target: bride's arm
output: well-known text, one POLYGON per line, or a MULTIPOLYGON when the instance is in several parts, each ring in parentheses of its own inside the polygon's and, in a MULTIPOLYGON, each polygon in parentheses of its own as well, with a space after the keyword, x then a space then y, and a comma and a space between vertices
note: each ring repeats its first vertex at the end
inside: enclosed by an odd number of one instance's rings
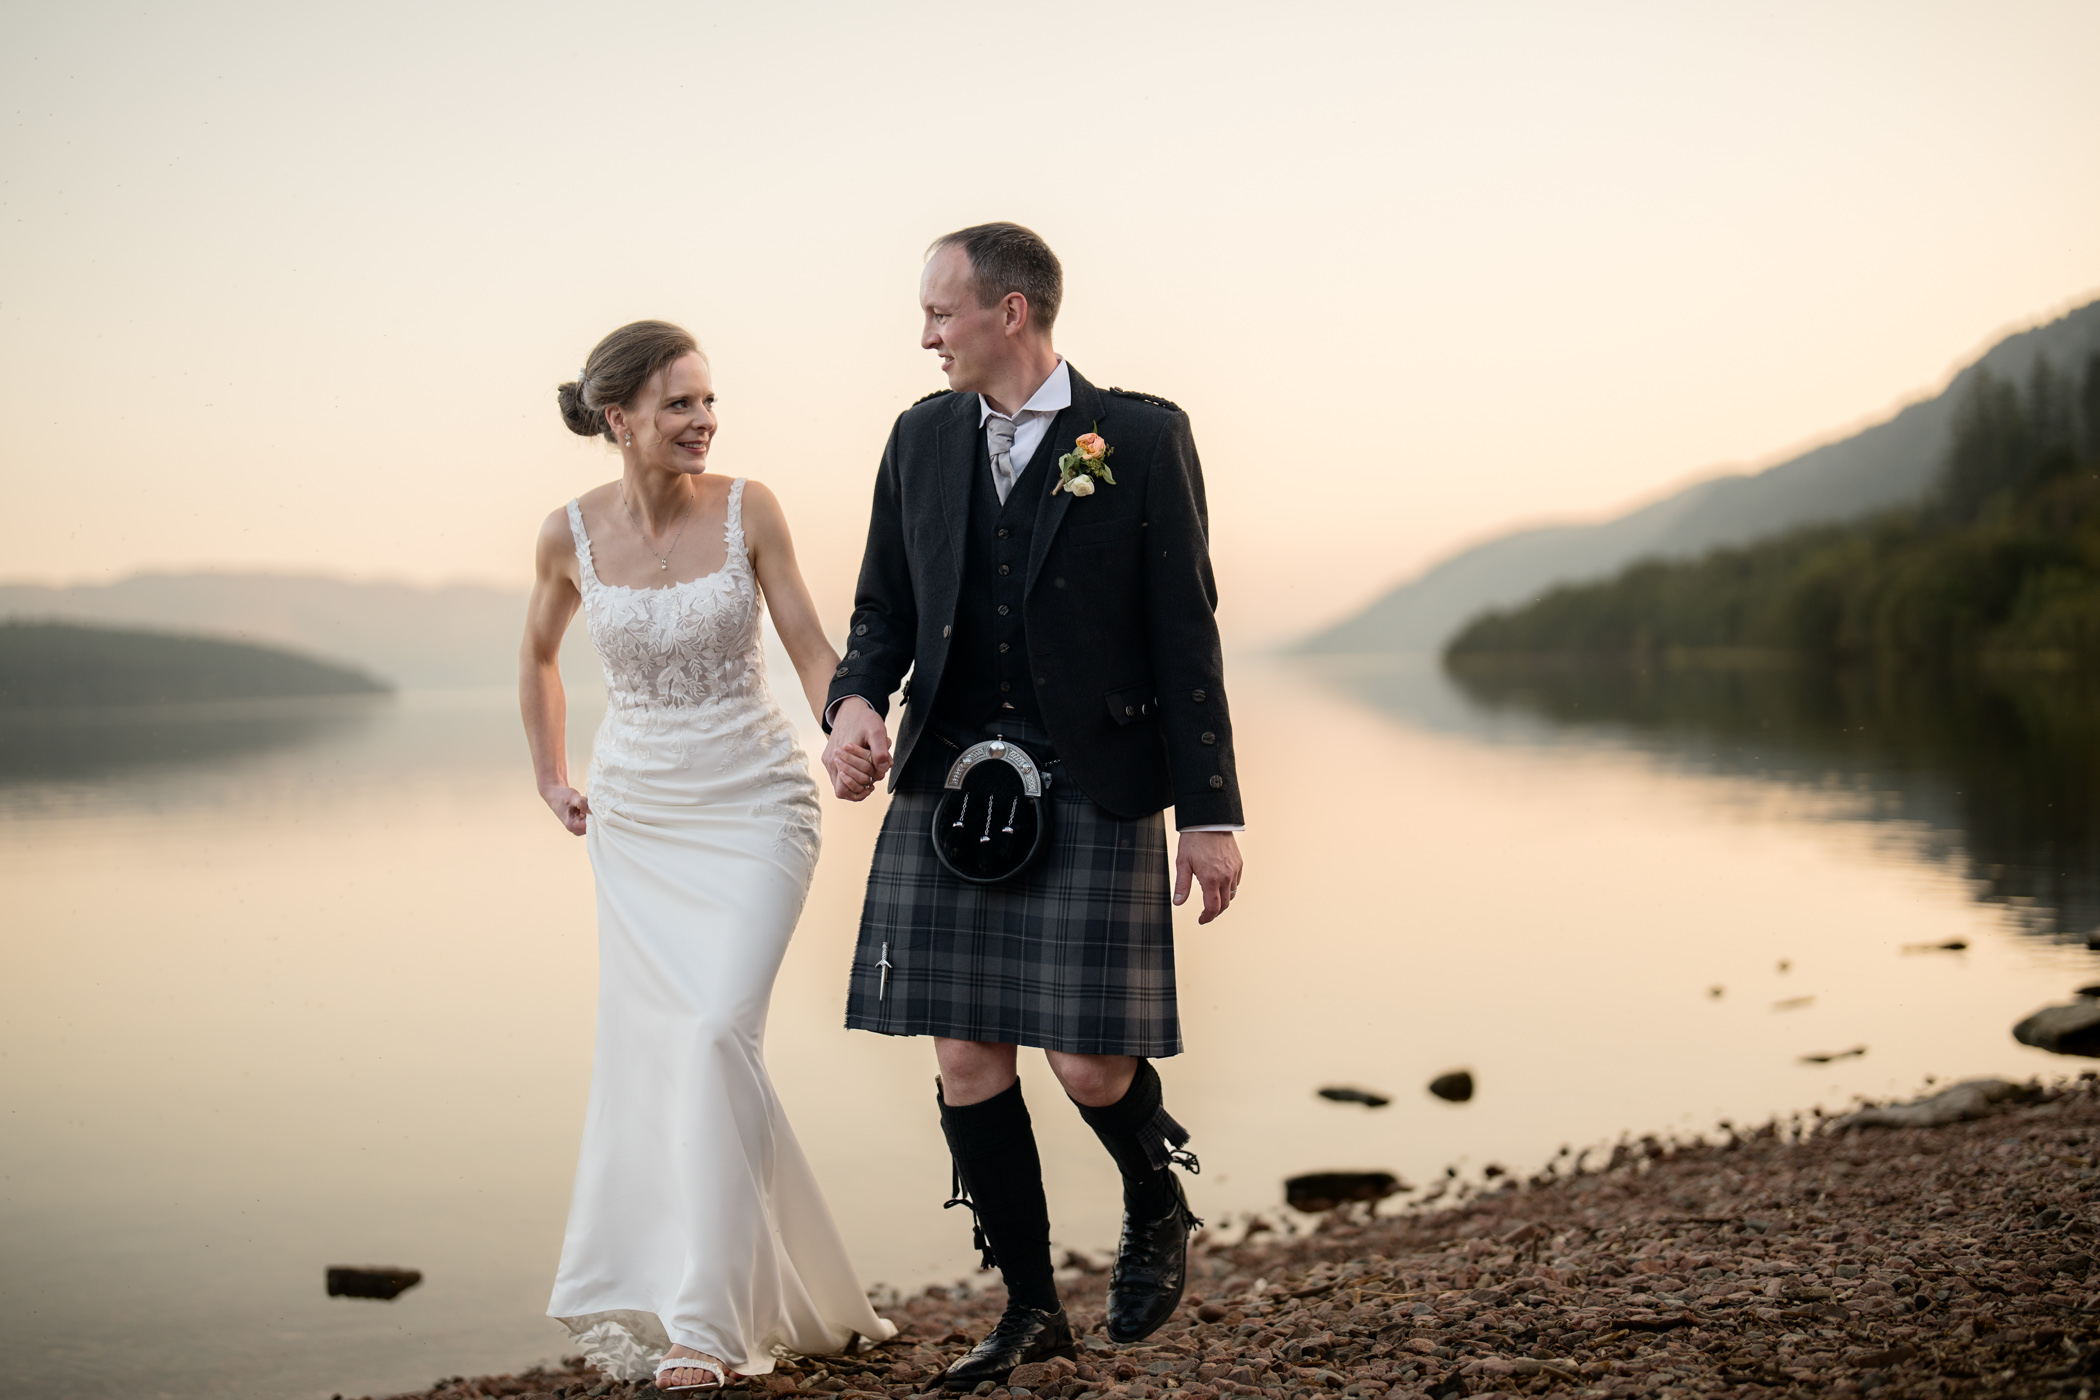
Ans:
POLYGON ((840 659, 822 629, 819 615, 799 570, 784 512, 774 494, 758 481, 746 481, 743 506, 744 528, 758 581, 776 630, 794 665, 812 711, 821 721, 831 681, 840 659))
POLYGON ((581 601, 575 569, 575 548, 565 511, 555 511, 542 526, 535 547, 535 583, 530 597, 519 661, 520 704, 538 791, 567 829, 578 836, 585 833, 589 809, 587 799, 570 785, 566 767, 565 696, 559 670, 559 651, 562 638, 581 601))

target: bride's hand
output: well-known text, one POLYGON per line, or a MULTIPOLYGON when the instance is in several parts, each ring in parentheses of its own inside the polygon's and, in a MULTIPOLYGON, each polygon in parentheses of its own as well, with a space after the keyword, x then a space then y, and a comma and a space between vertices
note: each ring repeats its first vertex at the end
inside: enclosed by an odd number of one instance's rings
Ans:
POLYGON ((555 815, 571 833, 580 836, 585 835, 590 811, 587 797, 573 788, 563 785, 551 785, 542 791, 543 798, 555 815))

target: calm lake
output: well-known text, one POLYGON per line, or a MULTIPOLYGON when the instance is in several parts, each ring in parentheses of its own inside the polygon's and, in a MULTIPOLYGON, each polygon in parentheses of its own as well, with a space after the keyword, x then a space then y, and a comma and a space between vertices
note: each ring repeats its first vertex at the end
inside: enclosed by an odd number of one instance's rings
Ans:
MULTIPOLYGON (((1175 1113, 1194 1130, 1205 1169, 1190 1191, 1201 1214, 1282 1218, 1281 1179, 1330 1166, 1392 1169, 1414 1184, 1496 1163, 1532 1170, 1562 1148, 1916 1091, 1927 1077, 2054 1074, 2082 1067, 2013 1043, 2011 1023, 2100 975, 2084 935, 2100 918, 2094 698, 2059 680, 2003 689, 1825 681, 1785 674, 1449 678, 1429 660, 1296 661, 1242 656, 1232 667, 1250 866, 1238 907, 1210 929, 1183 918, 1179 945, 1188 1055, 1161 1065, 1175 1113), (1480 1084, 1470 1104, 1436 1101, 1424 1084, 1463 1066, 1480 1084), (1315 1097, 1329 1083, 1390 1094, 1377 1111, 1315 1097)), ((0 883, 4 881, 7 1013, 0 1027, 0 1396, 375 1396, 561 1355, 565 1333, 543 1317, 582 1119, 595 1010, 593 900, 586 854, 536 800, 510 695, 475 692, 0 725, 0 883), (391 1304, 324 1297, 325 1264, 418 1267, 427 1280, 391 1304)), ((768 1051, 777 1083, 868 1283, 906 1288, 969 1273, 968 1220, 939 1208, 948 1188, 926 1045, 842 1031, 843 979, 880 808, 826 801, 825 858, 776 996, 768 1051)), ((1024 1057, 1061 1246, 1112 1247, 1117 1199, 1109 1164, 1034 1057, 1024 1057)), ((597 712, 579 703, 571 726, 580 774, 597 712)))

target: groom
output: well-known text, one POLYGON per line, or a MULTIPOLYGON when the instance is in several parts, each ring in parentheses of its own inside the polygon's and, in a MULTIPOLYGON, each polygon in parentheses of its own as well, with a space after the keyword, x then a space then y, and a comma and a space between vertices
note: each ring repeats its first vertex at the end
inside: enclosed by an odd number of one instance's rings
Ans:
POLYGON ((1218 638, 1202 479, 1187 416, 1163 398, 1091 385, 1052 348, 1063 274, 1052 250, 1029 229, 996 222, 951 233, 934 244, 922 275, 923 347, 937 352, 949 385, 901 414, 883 453, 847 652, 828 693, 826 766, 840 796, 860 801, 887 772, 894 795, 875 850, 849 992, 848 1027, 935 1038, 941 1123, 954 1159, 957 1201, 974 1209, 986 1264, 1000 1268, 1010 1297, 1003 1320, 943 1378, 950 1390, 1003 1380, 1019 1364, 1073 1352, 1073 1336, 1055 1290, 1042 1170, 1016 1071, 1017 1046, 1035 1045, 1123 1174, 1124 1220, 1106 1316, 1111 1339, 1134 1343, 1165 1323, 1182 1297, 1192 1216, 1169 1161, 1197 1169, 1149 1058, 1180 1053, 1163 809, 1173 805, 1180 834, 1172 903, 1200 884, 1205 924, 1229 908, 1242 873, 1235 837, 1242 820, 1218 638), (928 830, 946 772, 960 750, 995 736, 1020 743, 1051 775, 1048 849, 1031 867, 1000 885, 965 883, 937 861, 928 830), (893 753, 884 717, 901 680, 905 710, 893 753))

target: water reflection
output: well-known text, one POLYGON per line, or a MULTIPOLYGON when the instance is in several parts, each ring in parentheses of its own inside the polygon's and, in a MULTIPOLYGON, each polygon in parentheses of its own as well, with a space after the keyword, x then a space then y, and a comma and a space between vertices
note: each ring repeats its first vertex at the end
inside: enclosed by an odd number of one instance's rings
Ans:
MULTIPOLYGON (((1450 671, 1458 693, 1490 717, 1539 719, 1588 741, 1613 735, 1687 769, 1763 778, 1853 793, 1859 814, 1915 824, 1932 854, 1956 856, 1984 899, 2018 911, 2030 932, 2063 940, 2081 938, 2100 921, 2100 684, 2074 676, 2027 673, 1893 674, 1795 669, 1686 669, 1472 663, 1450 671)), ((1347 686, 1371 703, 1417 716, 1438 708, 1425 676, 1395 686, 1392 672, 1373 667, 1342 672, 1347 686)), ((1465 726, 1446 706, 1442 718, 1465 726)))
POLYGON ((314 697, 109 708, 0 713, 0 788, 38 782, 94 780, 147 770, 216 767, 236 759, 352 735, 366 728, 392 701, 385 696, 314 697))

